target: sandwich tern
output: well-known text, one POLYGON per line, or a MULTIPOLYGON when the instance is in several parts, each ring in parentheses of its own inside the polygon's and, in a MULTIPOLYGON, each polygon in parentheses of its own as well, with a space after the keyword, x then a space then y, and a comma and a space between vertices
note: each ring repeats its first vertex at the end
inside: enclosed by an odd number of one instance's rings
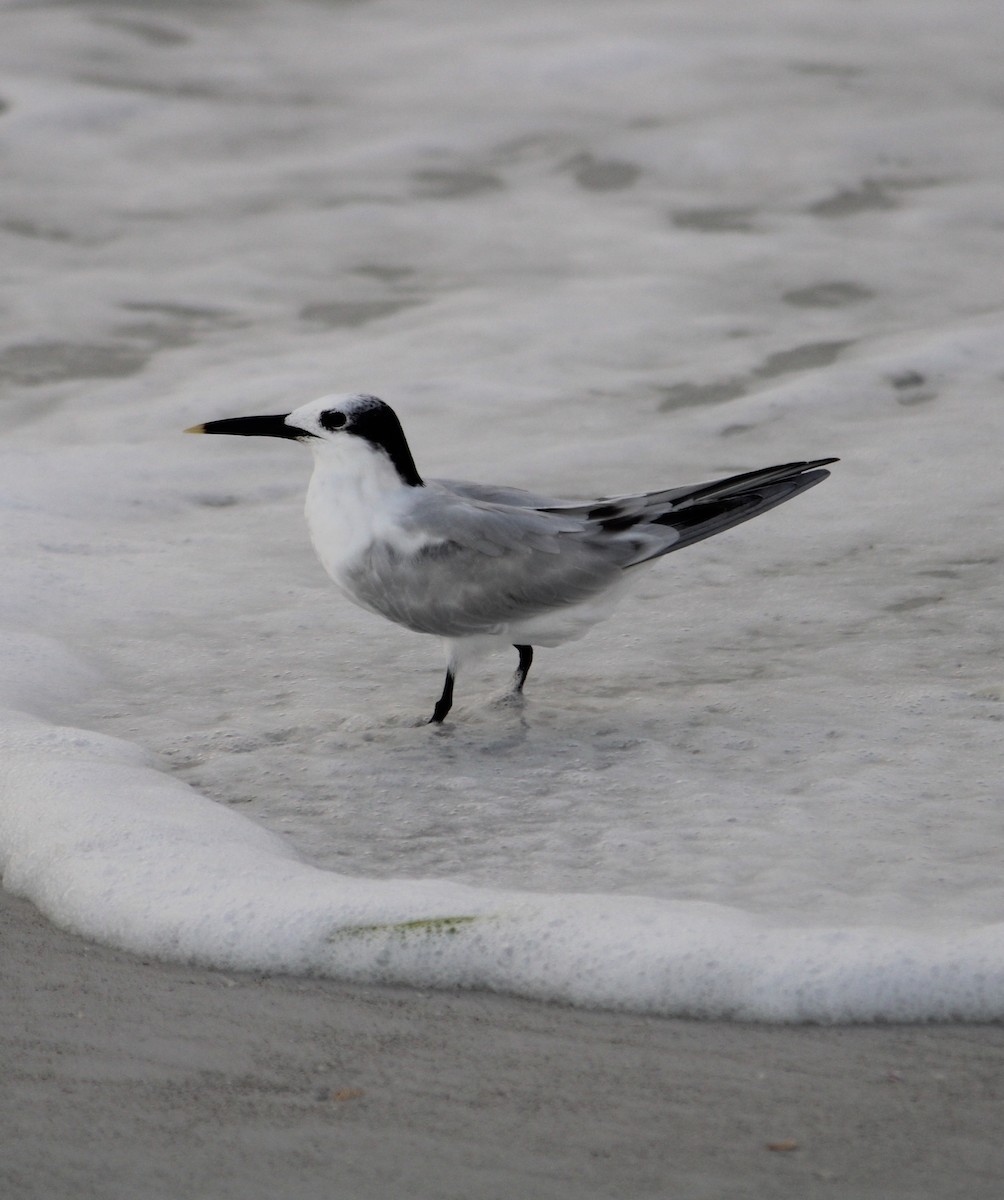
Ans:
POLYGON ((436 635, 445 640, 447 667, 443 690, 428 723, 441 723, 452 707, 455 678, 463 661, 510 644, 520 655, 512 690, 521 693, 537 646, 554 646, 579 637, 610 614, 625 586, 654 560, 756 516, 823 481, 834 458, 784 464, 702 484, 583 502, 552 499, 515 488, 421 478, 396 413, 379 398, 363 394, 329 395, 287 413, 207 421, 186 432, 276 437, 304 442, 314 453, 314 468, 307 491, 305 512, 312 542, 324 568, 342 593, 357 605, 417 632, 436 635))

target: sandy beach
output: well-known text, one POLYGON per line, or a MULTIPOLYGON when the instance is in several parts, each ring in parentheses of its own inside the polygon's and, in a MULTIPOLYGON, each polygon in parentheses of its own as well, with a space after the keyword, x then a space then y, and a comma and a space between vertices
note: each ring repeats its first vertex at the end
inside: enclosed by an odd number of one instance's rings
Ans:
POLYGON ((228 974, 148 961, 86 942, 53 928, 29 905, 0 892, 3 912, 2 1054, 6 1084, 2 1092, 0 1192, 7 1200, 230 1198, 483 1200, 684 1197, 693 1200, 829 1197, 996 1199, 1003 1177, 1004 1030, 997 1026, 780 1027, 686 1021, 572 1010, 489 995, 347 986, 322 980, 228 974))

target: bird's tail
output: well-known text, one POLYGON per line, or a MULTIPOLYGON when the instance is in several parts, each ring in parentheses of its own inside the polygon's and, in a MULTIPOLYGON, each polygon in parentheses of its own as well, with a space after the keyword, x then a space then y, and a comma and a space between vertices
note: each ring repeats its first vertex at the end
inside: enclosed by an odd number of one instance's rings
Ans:
POLYGON ((666 526, 679 535, 672 543, 650 555, 644 561, 678 550, 753 518, 811 488, 829 476, 830 472, 822 468, 839 460, 829 459, 787 464, 746 473, 685 489, 675 489, 670 507, 658 514, 652 510, 659 507, 657 493, 647 497, 647 524, 666 526))

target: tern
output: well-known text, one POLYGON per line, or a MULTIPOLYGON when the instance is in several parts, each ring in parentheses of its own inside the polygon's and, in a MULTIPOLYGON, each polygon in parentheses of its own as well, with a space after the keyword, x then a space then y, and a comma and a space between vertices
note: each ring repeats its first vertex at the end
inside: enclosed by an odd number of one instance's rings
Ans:
POLYGON ((514 646, 519 656, 512 691, 521 694, 537 646, 551 647, 578 638, 610 613, 626 587, 659 557, 726 530, 781 504, 825 479, 835 458, 789 463, 696 485, 582 502, 554 499, 509 487, 422 478, 396 413, 382 400, 366 394, 328 395, 287 413, 213 420, 187 430, 193 433, 275 437, 303 442, 314 452, 314 468, 307 491, 305 513, 313 545, 327 573, 349 601, 416 632, 439 636, 445 643, 447 666, 443 691, 427 723, 441 724, 451 709, 457 672, 464 661, 501 647, 514 646))

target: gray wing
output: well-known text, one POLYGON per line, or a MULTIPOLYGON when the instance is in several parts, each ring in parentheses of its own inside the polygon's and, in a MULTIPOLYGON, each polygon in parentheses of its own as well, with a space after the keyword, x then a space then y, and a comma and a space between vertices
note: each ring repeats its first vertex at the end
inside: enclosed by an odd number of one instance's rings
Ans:
POLYGON ((560 557, 529 549, 490 556, 452 541, 429 545, 404 559, 385 542, 372 544, 350 580, 355 598, 386 617, 413 630, 449 638, 496 632, 499 627, 586 601, 604 591, 620 577, 621 566, 595 544, 579 544, 560 557))
POLYGON ((428 482, 447 491, 465 498, 490 504, 498 504, 520 508, 542 509, 559 508, 566 503, 560 499, 541 495, 521 489, 499 485, 484 484, 466 481, 442 480, 433 480, 428 482))
POLYGON ((419 547, 407 552, 387 541, 375 541, 351 574, 352 591, 362 603, 410 629, 446 637, 464 637, 585 601, 600 594, 617 581, 622 571, 723 531, 772 508, 825 479, 829 473, 821 468, 836 459, 827 459, 773 467, 705 484, 586 503, 545 502, 521 490, 439 481, 420 489, 401 525, 419 547))
POLYGON ((470 484, 443 483, 443 488, 467 496, 513 496, 500 502, 530 507, 539 514, 584 522, 584 533, 589 537, 606 537, 623 549, 631 549, 620 566, 629 567, 684 547, 724 531, 765 512, 823 481, 830 473, 823 468, 839 459, 830 458, 782 464, 700 484, 586 502, 568 501, 546 501, 515 489, 492 489, 470 484))
POLYGON ((566 516, 581 515, 612 534, 643 530, 650 535, 659 527, 676 535, 660 546, 625 565, 633 565, 682 548, 726 530, 763 513, 823 481, 831 473, 822 468, 839 460, 834 457, 818 460, 790 463, 736 475, 707 483, 597 501, 587 504, 558 504, 546 510, 566 516))
MULTIPOLYGON (((420 545, 407 553, 389 541, 375 540, 350 574, 350 587, 357 599, 390 619, 416 631, 452 638, 490 632, 500 626, 582 602, 603 592, 617 580, 624 566, 637 555, 638 535, 609 536, 581 515, 554 513, 532 507, 470 499, 458 489, 435 482, 423 489, 400 524, 420 545)), ((505 489, 483 489, 495 494, 505 489)))

